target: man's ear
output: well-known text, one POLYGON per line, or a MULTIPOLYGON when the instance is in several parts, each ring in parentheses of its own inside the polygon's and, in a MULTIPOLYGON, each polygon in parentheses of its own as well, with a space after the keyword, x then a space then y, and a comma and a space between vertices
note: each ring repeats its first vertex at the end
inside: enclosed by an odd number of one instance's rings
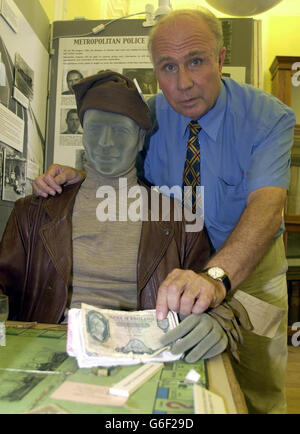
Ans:
POLYGON ((220 76, 222 76, 222 68, 225 60, 226 52, 226 47, 224 47, 220 50, 219 57, 219 68, 220 76))
POLYGON ((146 135, 146 130, 142 129, 139 130, 138 145, 138 152, 142 150, 143 148, 144 143, 146 135))

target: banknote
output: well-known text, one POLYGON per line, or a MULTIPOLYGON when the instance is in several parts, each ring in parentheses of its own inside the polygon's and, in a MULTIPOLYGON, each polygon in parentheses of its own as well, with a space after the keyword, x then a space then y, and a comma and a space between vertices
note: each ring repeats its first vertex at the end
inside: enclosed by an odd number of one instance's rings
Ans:
POLYGON ((176 313, 170 311, 166 319, 159 321, 156 318, 156 314, 155 310, 149 310, 129 312, 97 308, 86 304, 82 304, 81 309, 70 309, 68 317, 68 337, 67 350, 69 355, 76 357, 80 367, 104 366, 127 365, 135 364, 153 361, 168 361, 180 359, 181 355, 174 356, 170 351, 168 347, 163 347, 160 343, 160 337, 178 325, 178 318, 176 313))

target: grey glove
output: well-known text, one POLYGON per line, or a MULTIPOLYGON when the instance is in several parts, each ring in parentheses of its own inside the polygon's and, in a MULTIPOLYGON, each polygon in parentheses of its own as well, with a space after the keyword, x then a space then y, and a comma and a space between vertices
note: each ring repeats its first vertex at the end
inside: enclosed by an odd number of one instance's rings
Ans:
POLYGON ((226 298, 222 303, 222 304, 215 308, 208 311, 207 313, 211 316, 216 319, 227 335, 229 344, 229 348, 234 359, 239 362, 238 344, 243 344, 243 338, 240 326, 245 330, 252 330, 253 328, 247 312, 241 303, 237 299, 233 298, 226 298))
POLYGON ((185 358, 187 362, 192 363, 200 359, 206 359, 214 356, 224 351, 228 345, 234 359, 239 363, 238 344, 243 344, 243 339, 240 326, 246 330, 252 330, 253 328, 250 320, 246 311, 240 302, 233 298, 223 300, 222 304, 215 308, 209 310, 205 313, 198 315, 192 314, 187 317, 174 329, 161 338, 161 343, 166 346, 173 342, 171 349, 172 354, 178 354, 189 351, 185 358), (178 338, 181 341, 175 342, 178 338))
POLYGON ((174 355, 188 352, 185 357, 185 361, 189 363, 193 363, 202 358, 203 359, 209 358, 221 353, 226 349, 228 342, 226 334, 216 320, 207 314, 204 313, 199 315, 195 314, 192 314, 188 316, 175 328, 162 337, 159 341, 165 346, 179 339, 181 340, 172 344, 171 351, 174 355))

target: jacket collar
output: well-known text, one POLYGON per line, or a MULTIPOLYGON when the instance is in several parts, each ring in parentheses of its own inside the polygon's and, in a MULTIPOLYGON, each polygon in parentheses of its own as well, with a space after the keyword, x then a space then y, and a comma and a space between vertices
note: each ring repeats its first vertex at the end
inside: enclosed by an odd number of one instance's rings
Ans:
POLYGON ((40 236, 57 272, 60 276, 65 284, 65 285, 69 285, 72 271, 72 214, 76 196, 82 182, 65 187, 62 195, 57 197, 50 197, 46 199, 42 199, 41 208, 43 208, 48 215, 49 221, 40 227, 40 236))
POLYGON ((154 273, 157 267, 164 255, 174 235, 174 225, 170 222, 152 222, 148 221, 143 223, 139 247, 137 265, 137 284, 138 294, 145 286, 154 273))
POLYGON ((59 220, 64 217, 71 213, 72 213, 76 196, 78 192, 83 181, 83 180, 75 184, 64 187, 62 196, 56 196, 52 197, 52 196, 46 199, 42 199, 43 201, 42 207, 44 208, 50 218, 50 219, 59 220))
POLYGON ((174 214, 174 201, 170 200, 170 210, 165 212, 164 215, 157 215, 157 211, 153 212, 157 207, 157 201, 159 201, 159 209, 162 210, 162 201, 164 197, 162 194, 152 189, 150 190, 144 183, 139 183, 147 189, 148 195, 148 220, 143 222, 139 247, 137 265, 137 280, 138 294, 144 288, 148 281, 154 273, 158 265, 165 253, 174 235, 174 225, 172 217, 174 214), (156 205, 150 202, 151 200, 155 200, 156 205))

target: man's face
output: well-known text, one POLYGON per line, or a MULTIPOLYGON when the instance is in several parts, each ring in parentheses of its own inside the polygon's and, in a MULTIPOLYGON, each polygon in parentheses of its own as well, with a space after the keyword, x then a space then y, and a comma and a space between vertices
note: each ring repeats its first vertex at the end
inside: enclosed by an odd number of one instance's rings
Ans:
POLYGON ((68 87, 71 92, 74 93, 73 89, 73 85, 80 81, 82 78, 82 76, 78 73, 74 72, 69 74, 67 80, 68 87))
POLYGON ((91 109, 85 112, 83 124, 83 142, 88 158, 89 164, 101 174, 116 177, 126 173, 130 168, 134 166, 140 143, 140 129, 137 123, 131 119, 120 114, 91 109))
POLYGON ((100 341, 101 339, 102 341, 104 333, 105 329, 103 322, 99 319, 95 317, 92 324, 92 333, 96 335, 100 341))
POLYGON ((74 112, 69 114, 66 120, 66 122, 68 126, 68 131, 73 134, 77 132, 80 125, 80 121, 77 113, 74 112))
POLYGON ((213 107, 219 94, 221 81, 220 80, 222 67, 225 55, 224 47, 217 56, 216 49, 216 38, 204 21, 184 16, 163 24, 154 37, 152 45, 152 57, 157 78, 161 89, 172 108, 177 112, 192 119, 197 120, 213 107))

